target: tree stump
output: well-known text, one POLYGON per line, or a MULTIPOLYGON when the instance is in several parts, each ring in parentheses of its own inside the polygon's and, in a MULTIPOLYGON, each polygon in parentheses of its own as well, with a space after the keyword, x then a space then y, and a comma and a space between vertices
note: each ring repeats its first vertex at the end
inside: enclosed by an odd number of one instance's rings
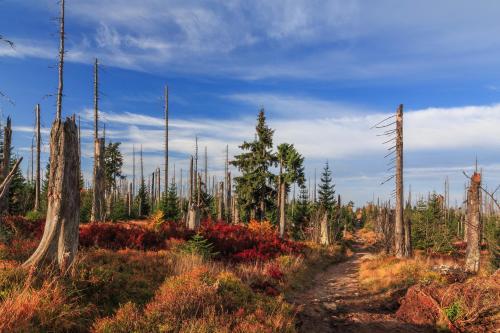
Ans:
POLYGON ((57 118, 52 127, 50 142, 50 170, 48 182, 48 205, 46 221, 41 242, 31 257, 22 266, 39 266, 55 264, 64 272, 72 263, 76 255, 78 246, 80 211, 80 194, 79 190, 80 172, 77 126, 74 118, 68 118, 63 122, 57 118))
POLYGON ((468 228, 467 229, 467 243, 465 263, 465 271, 473 273, 477 273, 479 269, 480 257, 480 238, 481 230, 480 207, 481 202, 480 195, 481 174, 476 172, 475 172, 471 178, 471 182, 468 190, 467 201, 468 228))
POLYGON ((189 230, 196 230, 199 228, 200 224, 200 213, 199 209, 196 205, 192 204, 189 206, 188 215, 188 221, 187 226, 189 230))
POLYGON ((320 222, 320 244, 325 245, 330 245, 329 229, 328 220, 328 212, 325 212, 320 222))

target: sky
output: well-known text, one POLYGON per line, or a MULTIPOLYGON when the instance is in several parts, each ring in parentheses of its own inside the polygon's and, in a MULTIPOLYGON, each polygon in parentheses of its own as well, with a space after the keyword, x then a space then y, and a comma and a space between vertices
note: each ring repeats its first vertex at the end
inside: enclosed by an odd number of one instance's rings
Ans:
MULTIPOLYGON (((181 168, 185 172, 197 135, 201 152, 207 146, 210 174, 221 176, 226 144, 231 156, 237 154, 242 141, 253 139, 258 110, 263 106, 270 127, 275 130, 274 144, 293 143, 306 160, 306 174, 313 184, 315 169, 318 181, 326 160, 331 165, 337 193, 359 205, 378 197, 382 200, 389 199, 394 183, 379 184, 391 173, 386 167, 384 139, 371 126, 394 113, 399 103, 404 105, 404 137, 405 189, 424 195, 431 191, 442 192, 445 178, 449 178, 452 203, 461 203, 466 181, 462 171, 472 172, 477 157, 487 187, 495 188, 500 182, 500 37, 499 2, 492 0, 469 1, 457 0, 428 1, 256 0, 199 0, 66 0, 66 59, 63 116, 80 115, 82 123, 82 169, 87 179, 92 169, 93 62, 96 57, 101 64, 100 78, 101 114, 109 141, 120 142, 125 156, 124 172, 130 174, 132 167, 132 149, 143 146, 146 174, 163 164, 163 88, 169 86, 171 171, 175 165, 178 180, 181 168)), ((0 45, 0 91, 11 99, 0 98, 2 117, 12 116, 14 129, 13 141, 15 154, 25 156, 24 173, 30 166, 35 104, 41 104, 44 147, 42 156, 43 166, 48 158, 48 135, 55 113, 55 93, 57 88, 58 4, 56 0, 0 0, 0 34, 15 43, 14 49, 5 43, 0 45)))

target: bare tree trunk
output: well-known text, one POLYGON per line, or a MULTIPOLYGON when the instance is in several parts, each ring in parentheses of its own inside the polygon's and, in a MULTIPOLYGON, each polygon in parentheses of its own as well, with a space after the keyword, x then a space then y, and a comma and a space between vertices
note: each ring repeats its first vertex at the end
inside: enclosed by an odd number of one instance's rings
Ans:
POLYGON ((78 246, 80 211, 80 197, 79 184, 80 166, 79 162, 77 128, 74 118, 67 118, 63 124, 58 118, 54 123, 51 132, 50 149, 50 171, 48 189, 48 204, 47 217, 41 242, 35 252, 23 265, 28 266, 38 266, 46 264, 57 263, 61 271, 65 271, 72 263, 77 252, 78 246))
POLYGON ((104 183, 104 139, 96 139, 95 142, 94 165, 93 198, 92 203, 91 222, 103 221, 105 213, 105 206, 104 190, 105 192, 104 183))
POLYGON ((233 196, 232 214, 233 216, 233 224, 237 224, 236 225, 240 224, 240 218, 238 205, 237 196, 236 194, 234 195, 233 196))
POLYGON ((320 224, 320 244, 325 245, 330 245, 330 236, 328 220, 328 213, 329 212, 325 211, 321 219, 320 224))
POLYGON ((34 210, 39 212, 40 208, 40 195, 41 187, 40 174, 40 170, 41 162, 40 164, 41 146, 41 135, 40 124, 41 120, 40 115, 40 104, 37 104, 36 109, 36 166, 35 189, 35 203, 34 210))
POLYGON ((405 250, 405 238, 403 210, 404 200, 403 195, 403 105, 400 105, 397 111, 396 118, 396 195, 395 218, 395 253, 396 257, 400 258, 408 256, 405 250))
POLYGON ((94 71, 94 157, 93 180, 93 193, 91 217, 91 222, 103 221, 105 216, 105 187, 104 180, 105 182, 104 171, 104 154, 105 144, 104 139, 99 139, 99 93, 98 89, 99 85, 98 66, 98 60, 95 58, 94 71))
MULTIPOLYGON (((16 162, 8 175, 5 177, 0 185, 0 200, 2 200, 7 195, 10 185, 11 182, 19 166, 23 159, 21 156, 16 162)), ((1 211, 0 211, 1 214, 3 212, 1 211)))
POLYGON ((224 209, 223 204, 224 183, 220 181, 218 189, 217 202, 218 206, 217 207, 217 218, 219 221, 223 219, 223 213, 224 209))
POLYGON ((60 40, 59 55, 58 78, 58 87, 56 109, 56 121, 61 120, 62 114, 62 108, 63 86, 63 74, 64 66, 65 44, 65 0, 61 0, 60 5, 60 40))
MULTIPOLYGON (((164 171, 165 175, 164 184, 164 189, 165 197, 168 191, 169 168, 169 115, 168 86, 165 86, 165 93, 164 91, 165 97, 165 157, 164 155, 165 161, 165 167, 164 171)), ((175 176, 175 171, 174 174, 175 176)))
POLYGON ((286 218, 285 208, 286 204, 286 185, 283 179, 280 183, 280 187, 279 191, 280 197, 280 203, 279 207, 280 213, 280 237, 283 238, 285 234, 286 218))
POLYGON ((465 270, 472 273, 477 273, 479 269, 480 261, 481 218, 480 211, 481 200, 480 196, 481 174, 476 172, 475 172, 471 178, 471 183, 468 191, 467 210, 468 219, 467 238, 467 245, 465 263, 465 270))
MULTIPOLYGON (((1 176, 4 181, 10 173, 11 146, 12 140, 12 131, 11 118, 8 116, 6 125, 4 128, 4 136, 2 160, 1 167, 2 169, 1 176)), ((5 189, 4 187, 5 192, 4 196, 0 200, 0 211, 5 213, 8 209, 9 203, 9 195, 10 181, 5 184, 5 189)))

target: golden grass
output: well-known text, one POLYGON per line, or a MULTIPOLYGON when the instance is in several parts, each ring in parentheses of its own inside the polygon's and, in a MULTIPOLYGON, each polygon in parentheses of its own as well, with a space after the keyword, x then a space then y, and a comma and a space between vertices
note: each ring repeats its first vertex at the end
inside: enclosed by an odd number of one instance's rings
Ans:
POLYGON ((359 277, 362 288, 374 293, 394 289, 406 288, 417 283, 428 283, 433 281, 440 282, 444 282, 444 278, 438 273, 430 270, 431 265, 423 260, 417 259, 399 259, 392 257, 380 256, 376 258, 366 260, 360 264, 359 277))

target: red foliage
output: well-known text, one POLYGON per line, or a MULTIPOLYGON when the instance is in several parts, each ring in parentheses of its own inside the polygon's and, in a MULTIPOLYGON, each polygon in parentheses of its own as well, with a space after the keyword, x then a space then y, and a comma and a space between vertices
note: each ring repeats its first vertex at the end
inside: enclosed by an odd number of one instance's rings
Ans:
POLYGON ((303 248, 300 244, 288 240, 282 239, 275 233, 260 233, 254 232, 245 226, 239 225, 232 225, 224 223, 213 223, 209 222, 204 222, 200 233, 213 244, 215 249, 222 257, 239 261, 265 261, 280 255, 296 253, 300 252, 303 248))
POLYGON ((272 264, 267 267, 266 272, 270 277, 276 280, 283 280, 284 278, 284 274, 279 266, 275 264, 272 264))
POLYGON ((166 240, 171 238, 184 239, 189 239, 194 233, 189 231, 173 222, 166 222, 156 229, 152 229, 134 224, 106 223, 91 223, 80 226, 80 237, 79 244, 83 247, 97 247, 115 250, 128 248, 142 250, 158 250, 168 248, 166 240))
POLYGON ((41 239, 45 223, 45 219, 35 220, 29 220, 21 216, 2 216, 0 219, 0 223, 2 223, 4 227, 9 228, 16 238, 32 238, 41 239))
MULTIPOLYGON (((281 239, 273 229, 267 230, 268 226, 261 227, 257 226, 250 227, 242 225, 233 225, 218 221, 214 222, 209 220, 203 222, 200 231, 201 235, 213 244, 214 251, 218 253, 220 259, 239 261, 266 261, 283 254, 292 254, 299 253, 303 248, 301 244, 285 239, 281 239)), ((80 225, 79 246, 84 247, 96 247, 114 250, 124 249, 128 248, 142 250, 158 250, 168 248, 169 239, 177 239, 188 240, 196 233, 186 229, 183 225, 173 222, 166 222, 152 229, 145 225, 126 223, 92 223, 80 225)), ((15 239, 39 240, 43 233, 44 221, 30 221, 22 217, 9 217, 1 219, 13 232, 15 239)))

